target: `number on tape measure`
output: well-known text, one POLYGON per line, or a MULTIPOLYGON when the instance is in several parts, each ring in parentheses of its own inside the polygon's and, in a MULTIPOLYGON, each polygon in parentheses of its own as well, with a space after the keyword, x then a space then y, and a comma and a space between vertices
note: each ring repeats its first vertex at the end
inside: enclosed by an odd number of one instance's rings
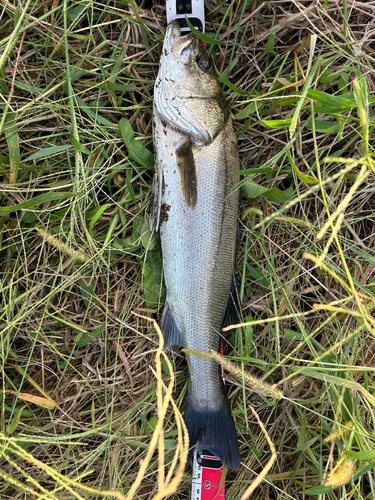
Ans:
POLYGON ((204 450, 194 450, 193 467, 193 475, 191 500, 218 500, 224 500, 225 490, 225 484, 222 485, 218 494, 220 483, 221 475, 223 471, 223 466, 222 462, 208 451, 204 450))

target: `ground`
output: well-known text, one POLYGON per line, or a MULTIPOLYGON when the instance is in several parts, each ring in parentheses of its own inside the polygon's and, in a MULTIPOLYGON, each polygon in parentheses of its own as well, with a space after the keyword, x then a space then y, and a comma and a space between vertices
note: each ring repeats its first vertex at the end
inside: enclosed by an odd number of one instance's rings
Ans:
MULTIPOLYGON (((10 3, 4 0, 0 12, 0 244, 1 414, 0 499, 54 499, 124 497, 141 474, 135 498, 152 499, 163 489, 159 455, 165 460, 167 474, 174 456, 184 450, 178 436, 187 378, 185 359, 179 351, 167 352, 171 367, 158 349, 159 337, 153 320, 160 321, 164 295, 159 239, 147 227, 153 170, 152 97, 166 23, 164 2, 39 2, 10 3), (161 380, 168 386, 174 374, 175 384, 164 418, 161 398, 167 398, 161 380), (159 452, 150 448, 154 431, 159 434, 159 452)), ((275 461, 251 499, 375 499, 374 393, 375 275, 374 161, 375 43, 375 4, 371 1, 207 1, 207 35, 221 44, 206 41, 234 119, 243 171, 237 178, 242 192, 237 270, 245 325, 226 335, 225 356, 235 365, 226 372, 228 392, 239 436, 241 459, 240 473, 227 472, 226 499, 238 499, 268 465, 272 453, 265 431, 275 447, 275 461), (264 425, 262 430, 251 407, 264 425)), ((175 499, 190 498, 189 466, 177 472, 175 499)))

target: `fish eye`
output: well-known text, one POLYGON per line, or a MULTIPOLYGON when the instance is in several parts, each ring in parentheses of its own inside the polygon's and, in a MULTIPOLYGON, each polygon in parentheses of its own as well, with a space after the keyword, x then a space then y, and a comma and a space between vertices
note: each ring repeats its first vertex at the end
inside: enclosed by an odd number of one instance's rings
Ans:
POLYGON ((198 65, 204 72, 208 72, 211 68, 211 64, 209 59, 205 56, 201 54, 198 54, 196 61, 198 65))

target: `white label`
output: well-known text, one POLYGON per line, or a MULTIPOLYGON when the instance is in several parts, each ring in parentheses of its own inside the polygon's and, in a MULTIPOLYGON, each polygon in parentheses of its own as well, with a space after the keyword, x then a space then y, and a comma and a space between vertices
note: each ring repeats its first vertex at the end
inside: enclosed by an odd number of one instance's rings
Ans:
MULTIPOLYGON (((172 20, 176 20, 180 19, 185 21, 185 15, 189 18, 196 18, 200 20, 204 28, 205 22, 204 0, 192 0, 189 2, 179 2, 179 0, 166 0, 166 9, 167 19, 168 25, 172 20), (185 7, 189 6, 188 11, 185 7), (183 13, 178 13, 182 11, 182 9, 183 13)), ((181 31, 182 33, 190 31, 188 27, 181 27, 181 31)), ((194 21, 193 24, 194 27, 198 28, 198 26, 194 26, 194 21)))

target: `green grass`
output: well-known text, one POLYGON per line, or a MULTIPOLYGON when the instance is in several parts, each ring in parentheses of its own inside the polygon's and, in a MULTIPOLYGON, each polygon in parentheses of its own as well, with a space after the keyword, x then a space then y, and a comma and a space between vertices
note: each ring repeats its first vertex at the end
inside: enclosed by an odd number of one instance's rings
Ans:
MULTIPOLYGON (((156 329, 146 318, 159 319, 164 297, 160 243, 146 225, 152 178, 152 98, 165 25, 164 2, 147 1, 117 3, 26 2, 24 6, 3 2, 0 15, 0 281, 1 388, 0 499, 90 499, 126 495, 134 483, 163 413, 159 369, 167 386, 175 375, 173 399, 178 408, 168 407, 156 450, 147 460, 135 498, 155 498, 161 481, 158 458, 162 454, 168 472, 175 453, 184 453, 178 438, 179 409, 183 412, 187 373, 182 355, 167 352, 173 371, 161 354, 156 329)), ((271 458, 270 447, 249 406, 256 410, 277 451, 276 461, 251 499, 369 499, 375 497, 374 303, 375 299, 374 128, 375 75, 369 27, 375 18, 370 4, 347 2, 207 2, 207 35, 226 43, 209 45, 235 120, 243 172, 238 178, 242 191, 238 269, 245 328, 230 331, 225 352, 238 368, 227 374, 229 395, 238 431, 242 464, 239 473, 227 472, 225 498, 238 500, 271 458), (249 390, 241 370, 284 391, 281 401, 249 390), (323 486, 331 474, 331 487, 323 486)), ((173 499, 190 498, 190 468, 186 468, 173 499)))

